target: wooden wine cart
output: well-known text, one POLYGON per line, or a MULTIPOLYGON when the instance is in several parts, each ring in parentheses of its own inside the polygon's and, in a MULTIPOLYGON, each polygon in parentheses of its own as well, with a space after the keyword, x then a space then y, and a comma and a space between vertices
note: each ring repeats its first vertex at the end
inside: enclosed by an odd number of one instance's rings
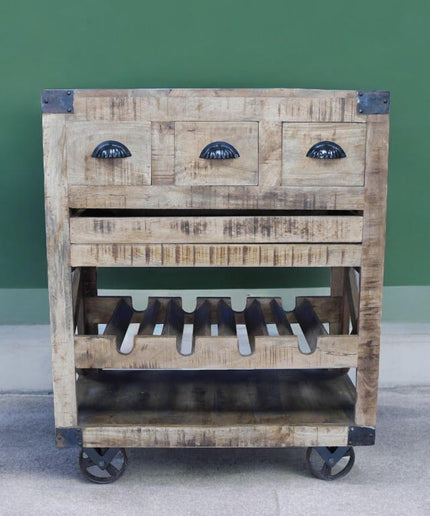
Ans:
POLYGON ((127 447, 306 447, 311 472, 320 478, 333 479, 347 474, 354 462, 353 446, 374 444, 375 436, 385 225, 389 108, 389 92, 274 89, 250 90, 46 90, 42 93, 47 241, 56 436, 58 446, 80 446, 80 468, 89 479, 102 484, 117 479, 125 469, 127 447), (97 269, 101 267, 325 267, 331 270, 330 296, 297 297, 294 309, 286 310, 279 298, 248 298, 244 310, 234 311, 229 296, 197 299, 193 312, 183 310, 181 298, 150 298, 144 311, 135 310, 130 296, 98 296, 97 269), (126 331, 138 322, 131 351, 121 348, 126 331), (298 326, 303 331, 309 350, 299 348, 298 326), (188 352, 184 354, 185 329, 190 327, 188 352), (240 339, 249 346, 246 354, 238 348, 240 339))

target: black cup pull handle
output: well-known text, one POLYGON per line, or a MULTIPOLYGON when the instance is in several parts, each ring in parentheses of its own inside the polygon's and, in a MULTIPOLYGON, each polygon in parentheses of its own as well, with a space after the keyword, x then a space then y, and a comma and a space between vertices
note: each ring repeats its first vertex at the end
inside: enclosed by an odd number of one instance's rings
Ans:
POLYGON ((206 145, 200 154, 200 158, 207 159, 232 159, 239 158, 240 156, 239 152, 230 144, 226 142, 222 141, 216 141, 206 145))
POLYGON ((307 157, 317 159, 336 159, 345 158, 346 154, 343 149, 339 145, 334 142, 330 141, 322 141, 313 145, 308 151, 306 155, 307 157))
POLYGON ((101 143, 96 147, 92 153, 91 157, 99 159, 108 159, 123 158, 130 157, 131 153, 125 145, 120 142, 112 140, 108 140, 101 143))

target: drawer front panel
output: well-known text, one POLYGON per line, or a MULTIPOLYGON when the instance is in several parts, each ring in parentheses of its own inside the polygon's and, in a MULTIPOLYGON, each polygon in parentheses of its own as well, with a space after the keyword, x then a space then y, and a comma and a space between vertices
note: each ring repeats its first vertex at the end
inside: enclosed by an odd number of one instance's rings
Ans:
POLYGON ((175 184, 180 185, 258 185, 258 122, 239 122, 235 123, 227 122, 175 122, 175 184), (231 145, 239 152, 239 157, 231 159, 208 159, 200 158, 201 151, 209 144, 222 141, 231 145))
POLYGON ((276 242, 280 243, 297 242, 314 242, 329 243, 344 242, 359 243, 362 239, 362 217, 356 216, 262 216, 202 217, 87 217, 71 219, 70 234, 72 243, 224 243, 261 243, 276 242))
POLYGON ((360 186, 364 184, 365 155, 366 128, 365 124, 353 123, 342 124, 328 123, 284 123, 282 131, 282 184, 286 186, 360 186), (308 152, 316 143, 325 141, 334 142, 342 148, 347 156, 339 159, 322 159, 307 157, 308 152))
POLYGON ((67 125, 66 140, 66 155, 68 175, 68 181, 70 185, 110 185, 114 186, 139 185, 149 185, 151 181, 151 131, 149 122, 117 122, 113 123, 99 122, 74 122, 67 125), (93 152, 98 145, 106 141, 117 141, 124 145, 130 152, 132 156, 121 158, 100 158, 92 157, 93 152))

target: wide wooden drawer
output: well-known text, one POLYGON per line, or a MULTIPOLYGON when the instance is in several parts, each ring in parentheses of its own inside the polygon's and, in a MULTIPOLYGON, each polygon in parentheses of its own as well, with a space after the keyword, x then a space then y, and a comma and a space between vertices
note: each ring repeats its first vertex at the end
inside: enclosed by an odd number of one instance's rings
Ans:
POLYGON ((264 216, 192 216, 162 217, 80 217, 72 218, 70 224, 70 238, 72 243, 224 243, 256 243, 275 242, 279 243, 296 242, 311 242, 331 243, 342 242, 359 243, 362 239, 362 216, 264 216))
POLYGON ((113 123, 98 121, 96 122, 74 122, 67 125, 66 134, 66 160, 69 185, 101 185, 122 186, 131 185, 151 185, 151 122, 117 122, 113 123), (122 144, 126 150, 119 148, 118 144, 122 144), (125 156, 121 157, 123 152, 127 152, 125 156), (100 144, 105 144, 101 149, 100 144))
POLYGON ((364 184, 366 128, 365 124, 357 123, 282 123, 282 185, 287 186, 360 186, 364 184), (312 153, 315 157, 308 156, 310 149, 322 142, 326 142, 312 153), (343 155, 336 146, 339 146, 344 153, 343 155))

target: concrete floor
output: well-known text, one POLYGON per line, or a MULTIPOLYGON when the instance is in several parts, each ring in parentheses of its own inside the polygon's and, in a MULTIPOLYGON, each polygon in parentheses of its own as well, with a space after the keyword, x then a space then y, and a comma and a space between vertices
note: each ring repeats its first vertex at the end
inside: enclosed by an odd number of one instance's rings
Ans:
POLYGON ((115 483, 103 486, 90 483, 81 476, 77 464, 77 449, 56 449, 54 445, 54 425, 51 395, 0 394, 0 516, 122 514, 127 515, 212 516, 245 515, 249 516, 302 515, 430 515, 430 474, 429 461, 430 439, 430 386, 384 389, 380 391, 376 446, 356 448, 356 464, 347 477, 331 483, 312 478, 306 469, 304 449, 260 450, 210 450, 198 449, 176 450, 129 450, 129 464, 124 476, 115 483))

